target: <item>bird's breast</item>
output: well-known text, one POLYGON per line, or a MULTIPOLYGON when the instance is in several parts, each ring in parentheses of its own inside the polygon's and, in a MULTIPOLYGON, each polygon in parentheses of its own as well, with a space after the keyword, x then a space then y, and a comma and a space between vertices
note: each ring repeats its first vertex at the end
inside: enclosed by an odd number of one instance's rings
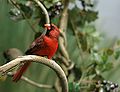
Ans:
POLYGON ((58 46, 58 42, 54 41, 52 43, 51 41, 51 45, 50 43, 48 47, 49 49, 49 53, 48 58, 52 58, 57 50, 58 46))

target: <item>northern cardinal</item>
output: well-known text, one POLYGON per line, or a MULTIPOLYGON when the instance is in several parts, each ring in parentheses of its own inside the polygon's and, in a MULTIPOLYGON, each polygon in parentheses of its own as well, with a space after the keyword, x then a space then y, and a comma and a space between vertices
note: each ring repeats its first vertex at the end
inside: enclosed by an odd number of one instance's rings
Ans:
MULTIPOLYGON (((45 34, 43 34, 33 41, 33 42, 30 47, 26 52, 25 54, 28 55, 36 55, 43 56, 47 56, 48 59, 51 59, 54 55, 58 47, 58 39, 60 32, 60 31, 57 26, 56 26, 53 24, 45 24, 45 28, 47 29, 47 33, 45 34)), ((20 68, 13 76, 13 81, 16 82, 19 80, 20 80, 21 77, 31 63, 32 62, 25 62, 27 63, 23 63, 25 64, 21 67, 20 68)))

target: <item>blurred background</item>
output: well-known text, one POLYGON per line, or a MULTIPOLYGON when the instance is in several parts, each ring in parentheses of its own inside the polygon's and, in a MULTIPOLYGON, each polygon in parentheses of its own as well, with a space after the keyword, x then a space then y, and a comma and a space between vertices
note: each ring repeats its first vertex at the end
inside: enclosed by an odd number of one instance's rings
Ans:
POLYGON ((119 23, 120 19, 119 15, 120 11, 119 13, 119 8, 118 8, 120 5, 120 1, 118 0, 113 0, 115 1, 111 0, 104 0, 106 1, 102 0, 95 0, 99 2, 98 3, 96 7, 96 8, 99 12, 99 18, 96 22, 96 26, 97 30, 104 32, 107 36, 112 37, 118 37, 118 39, 120 34, 119 30, 120 28, 119 23))
MULTIPOLYGON (((0 65, 4 64, 5 62, 5 60, 3 56, 3 52, 8 49, 11 48, 17 48, 21 50, 24 53, 34 39, 34 33, 30 27, 26 22, 25 20, 19 21, 16 22, 10 19, 9 13, 11 6, 12 5, 8 4, 6 0, 0 0, 0 65)), ((120 25, 119 27, 120 18, 119 14, 120 14, 119 8, 120 4, 120 1, 118 0, 95 0, 96 3, 94 9, 98 11, 98 19, 94 22, 96 30, 100 33, 104 34, 105 38, 104 40, 103 38, 103 44, 106 48, 106 41, 110 40, 113 41, 109 43, 113 43, 114 39, 119 39, 120 31, 119 33, 120 25)), ((51 84, 55 81, 55 77, 52 76, 56 76, 54 72, 47 67, 46 67, 42 65, 38 65, 34 63, 28 70, 25 74, 29 78, 33 78, 31 79, 40 83, 51 84), (39 73, 38 71, 39 69, 39 73)), ((48 89, 41 89, 34 87, 33 86, 22 81, 21 81, 17 83, 13 83, 10 77, 9 77, 5 80, 7 81, 0 81, 0 92, 27 92, 25 91, 34 92, 55 92, 48 89)), ((118 66, 113 68, 111 71, 103 73, 104 78, 111 81, 118 83, 120 86, 120 64, 118 61, 118 66)), ((75 60, 77 56, 70 53, 70 54, 74 61, 75 60)), ((74 44, 70 39, 68 39, 68 43, 70 42, 74 44)), ((70 46, 67 47, 69 47, 68 50, 69 52, 74 50, 70 50, 70 46)), ((76 0, 76 2, 79 2, 79 0, 76 0)), ((68 6, 71 8, 72 6, 73 5, 68 6)), ((76 5, 80 6, 79 3, 76 5)))

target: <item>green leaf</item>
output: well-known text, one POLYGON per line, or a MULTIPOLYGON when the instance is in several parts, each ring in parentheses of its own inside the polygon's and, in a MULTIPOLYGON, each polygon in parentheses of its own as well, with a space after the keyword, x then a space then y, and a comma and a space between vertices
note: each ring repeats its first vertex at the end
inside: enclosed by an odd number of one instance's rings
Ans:
POLYGON ((19 20, 23 19, 23 15, 22 17, 21 12, 19 9, 15 8, 11 9, 9 12, 10 16, 10 20, 11 19, 15 21, 19 21, 19 20))
POLYGON ((43 33, 41 32, 37 32, 35 35, 35 39, 41 35, 43 33))
POLYGON ((95 75, 93 79, 98 81, 102 80, 101 81, 105 79, 100 75, 96 75, 96 77, 95 75))
POLYGON ((102 60, 99 54, 97 53, 95 53, 93 52, 91 57, 94 62, 95 60, 97 64, 101 64, 102 62, 102 60))
POLYGON ((115 51, 115 56, 114 54, 115 59, 118 59, 120 55, 120 50, 116 50, 118 51, 115 51))
POLYGON ((24 13, 27 18, 30 18, 32 16, 33 10, 29 7, 31 6, 27 6, 24 4, 19 3, 18 6, 19 4, 20 8, 24 13))
POLYGON ((81 78, 82 72, 80 68, 75 66, 73 69, 75 78, 75 81, 77 81, 81 78))
POLYGON ((104 71, 108 71, 112 69, 113 67, 113 63, 107 63, 106 62, 104 71))
POLYGON ((109 48, 106 50, 106 54, 108 55, 112 55, 114 53, 113 49, 109 48))
MULTIPOLYGON (((26 4, 28 2, 28 0, 16 0, 17 3, 26 4)), ((29 1, 30 2, 30 1, 29 1)))
POLYGON ((98 16, 98 12, 90 10, 86 11, 86 21, 89 23, 94 21, 98 18, 97 14, 98 16))
POLYGON ((60 0, 43 0, 44 5, 48 8, 49 8, 55 3, 59 1, 60 0))
POLYGON ((5 81, 7 77, 7 75, 3 75, 5 76, 0 76, 0 82, 3 81, 5 81))
POLYGON ((96 69, 96 63, 95 63, 91 65, 91 68, 89 65, 90 68, 86 75, 89 76, 90 79, 90 75, 92 75, 96 74, 95 67, 96 69))
POLYGON ((98 12, 91 10, 81 10, 80 12, 80 16, 83 22, 84 21, 85 21, 89 23, 95 21, 98 17, 98 12))
POLYGON ((18 6, 19 4, 20 10, 18 8, 14 8, 10 10, 9 15, 10 13, 10 18, 15 21, 17 21, 25 19, 25 17, 28 18, 31 18, 33 13, 33 10, 28 6, 27 6, 24 4, 19 3, 18 6), (24 18, 23 14, 23 12, 25 16, 24 18))
POLYGON ((108 59, 108 55, 105 53, 104 52, 102 56, 101 56, 103 63, 106 63, 108 59))
POLYGON ((80 92, 80 88, 79 84, 74 82, 71 82, 67 85, 69 85, 69 92, 80 92))
POLYGON ((80 92, 80 87, 78 83, 76 83, 75 85, 74 83, 75 91, 76 92, 80 92))
POLYGON ((59 22, 59 18, 54 18, 50 21, 54 24, 57 24, 59 22))

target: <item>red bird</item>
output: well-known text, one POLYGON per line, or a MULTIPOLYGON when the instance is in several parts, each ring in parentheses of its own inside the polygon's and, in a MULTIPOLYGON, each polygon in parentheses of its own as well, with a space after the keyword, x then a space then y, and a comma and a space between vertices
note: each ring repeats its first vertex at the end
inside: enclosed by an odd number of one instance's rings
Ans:
MULTIPOLYGON (((51 59, 54 55, 58 47, 58 39, 60 32, 60 30, 53 24, 45 24, 45 28, 47 29, 47 33, 45 34, 43 34, 36 39, 31 45, 29 49, 27 50, 25 54, 28 55, 36 55, 43 56, 47 56, 48 59, 51 59)), ((20 79, 23 74, 27 69, 28 67, 31 63, 32 62, 26 62, 13 76, 13 81, 16 82, 20 79)))

